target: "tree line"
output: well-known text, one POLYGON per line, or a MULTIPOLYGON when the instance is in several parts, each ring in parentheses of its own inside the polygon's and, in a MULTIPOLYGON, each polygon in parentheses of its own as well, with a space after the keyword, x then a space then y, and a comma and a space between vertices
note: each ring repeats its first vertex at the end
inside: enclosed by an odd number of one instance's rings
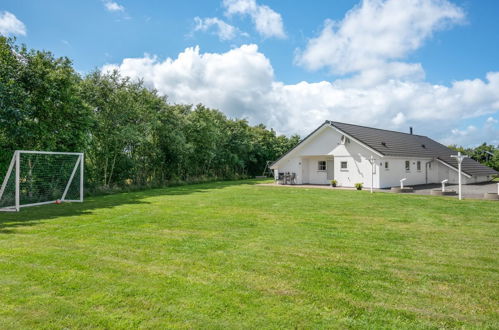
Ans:
POLYGON ((461 146, 451 145, 450 148, 456 151, 459 151, 464 154, 477 161, 490 167, 495 169, 495 170, 499 171, 499 145, 495 146, 491 144, 484 143, 476 147, 471 147, 465 148, 461 146))
POLYGON ((17 45, 14 39, 0 37, 0 176, 4 175, 14 151, 19 149, 35 150, 85 152, 86 185, 90 190, 117 188, 129 186, 159 186, 182 182, 192 182, 215 179, 240 178, 262 174, 267 161, 274 160, 298 143, 300 136, 285 137, 262 125, 251 126, 246 120, 228 118, 222 112, 200 105, 171 104, 154 90, 145 87, 142 81, 133 81, 117 72, 104 73, 97 70, 85 75, 77 73, 70 59, 63 57, 55 57, 51 52, 29 49, 24 45, 17 45))

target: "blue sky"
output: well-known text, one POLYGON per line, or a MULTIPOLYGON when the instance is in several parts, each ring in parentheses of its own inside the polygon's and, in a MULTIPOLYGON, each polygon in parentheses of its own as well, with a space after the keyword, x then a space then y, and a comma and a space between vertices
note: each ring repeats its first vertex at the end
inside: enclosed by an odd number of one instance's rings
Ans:
POLYGON ((245 117, 253 123, 262 122, 284 133, 305 134, 326 119, 340 120, 391 129, 405 130, 412 124, 418 133, 432 136, 445 143, 472 145, 485 141, 499 144, 499 76, 488 77, 488 73, 499 72, 499 1, 409 0, 323 1, 295 2, 270 0, 166 1, 97 0, 69 1, 4 0, 0 5, 0 33, 16 36, 18 42, 27 44, 30 48, 50 50, 58 56, 69 56, 79 72, 86 73, 94 69, 119 68, 124 74, 143 79, 150 86, 169 96, 172 102, 203 103, 221 110, 231 117, 245 117), (4 22, 2 31, 1 19, 7 20, 5 13, 13 14, 25 30, 19 30, 4 22))

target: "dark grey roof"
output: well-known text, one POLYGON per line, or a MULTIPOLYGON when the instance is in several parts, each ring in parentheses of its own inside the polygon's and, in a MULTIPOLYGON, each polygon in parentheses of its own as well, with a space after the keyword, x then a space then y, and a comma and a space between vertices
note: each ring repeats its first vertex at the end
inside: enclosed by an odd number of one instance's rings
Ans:
MULTIPOLYGON (((449 156, 457 154, 455 151, 425 136, 405 133, 374 128, 331 121, 327 121, 329 124, 366 145, 372 149, 385 156, 406 157, 436 158, 457 169, 457 160, 449 156)), ((462 168, 463 172, 469 175, 491 175, 499 173, 491 168, 481 164, 470 158, 466 158, 462 164, 462 168)))

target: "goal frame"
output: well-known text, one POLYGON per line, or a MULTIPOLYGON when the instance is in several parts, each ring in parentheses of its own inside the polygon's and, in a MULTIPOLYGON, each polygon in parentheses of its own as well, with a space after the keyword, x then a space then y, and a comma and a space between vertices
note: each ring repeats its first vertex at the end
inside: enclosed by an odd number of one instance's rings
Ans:
POLYGON ((21 154, 38 154, 61 155, 71 155, 78 156, 71 174, 60 200, 62 202, 83 202, 84 198, 84 153, 70 152, 57 152, 43 151, 21 150, 16 150, 12 158, 0 189, 0 200, 2 197, 5 189, 12 174, 12 171, 15 171, 15 205, 2 208, 0 208, 0 211, 7 211, 18 212, 23 207, 35 206, 54 203, 58 200, 47 201, 28 204, 21 204, 20 195, 20 168, 21 154), (79 178, 74 178, 79 166, 80 170, 80 198, 77 200, 72 200, 66 199, 66 195, 73 180, 77 179, 79 178))

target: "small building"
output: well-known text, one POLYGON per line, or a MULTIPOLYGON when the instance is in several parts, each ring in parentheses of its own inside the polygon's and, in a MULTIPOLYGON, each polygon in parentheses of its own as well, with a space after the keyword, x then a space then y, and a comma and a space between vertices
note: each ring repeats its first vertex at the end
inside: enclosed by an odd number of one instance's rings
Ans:
MULTIPOLYGON (((433 183, 439 183, 446 178, 449 184, 454 184, 458 182, 458 165, 456 159, 450 156, 458 153, 425 136, 412 134, 412 127, 410 133, 405 133, 330 121, 326 121, 291 150, 271 165, 277 181, 279 174, 294 173, 295 183, 300 184, 329 184, 332 179, 337 181, 338 186, 352 187, 357 183, 361 183, 366 187, 371 187, 371 179, 373 188, 387 188, 400 185, 400 180, 406 177, 405 186, 433 183)), ((498 172, 467 157, 462 164, 462 180, 463 184, 477 183, 490 181, 498 172)))

